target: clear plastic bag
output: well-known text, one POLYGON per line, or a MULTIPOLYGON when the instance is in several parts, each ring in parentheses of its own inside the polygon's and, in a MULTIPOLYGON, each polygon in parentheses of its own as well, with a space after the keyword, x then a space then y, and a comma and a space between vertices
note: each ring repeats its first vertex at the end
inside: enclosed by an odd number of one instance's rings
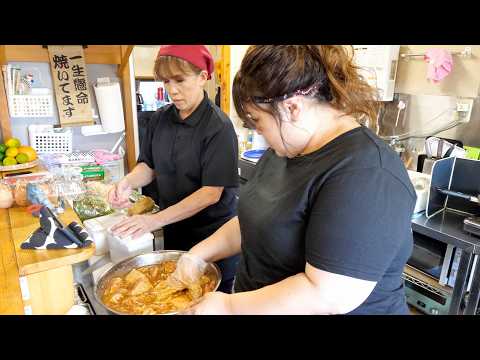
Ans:
POLYGON ((52 176, 47 176, 39 180, 26 183, 26 201, 33 205, 39 205, 46 206, 56 213, 63 213, 64 209, 64 204, 62 200, 56 183, 52 176))
POLYGON ((87 193, 84 193, 73 200, 73 208, 82 222, 86 220, 110 214, 114 212, 106 200, 99 196, 87 193))

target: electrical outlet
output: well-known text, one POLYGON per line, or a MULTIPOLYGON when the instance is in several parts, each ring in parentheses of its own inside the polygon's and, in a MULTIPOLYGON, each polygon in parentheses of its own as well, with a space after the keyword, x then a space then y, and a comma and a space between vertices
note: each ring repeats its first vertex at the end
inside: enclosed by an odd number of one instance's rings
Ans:
POLYGON ((462 103, 458 102, 457 105, 457 112, 469 112, 470 110, 470 104, 468 103, 462 103))

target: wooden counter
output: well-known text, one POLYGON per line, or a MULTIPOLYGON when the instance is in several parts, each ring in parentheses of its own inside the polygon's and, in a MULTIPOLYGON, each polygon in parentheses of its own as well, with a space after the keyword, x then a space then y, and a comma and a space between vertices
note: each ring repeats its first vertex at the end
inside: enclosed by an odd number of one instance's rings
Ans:
MULTIPOLYGON (((8 209, 12 231, 12 238, 15 248, 17 259, 19 274, 23 276, 49 270, 63 266, 70 265, 87 260, 94 254, 95 250, 94 246, 82 249, 42 250, 26 250, 20 248, 21 244, 39 227, 39 220, 26 212, 24 208, 18 207, 8 209)), ((81 223, 74 211, 69 207, 65 212, 58 217, 65 226, 74 221, 81 223)))
MULTIPOLYGON (((72 265, 86 260, 94 254, 95 250, 94 245, 84 249, 44 250, 29 250, 20 248, 21 244, 39 227, 39 219, 27 213, 24 208, 15 206, 9 209, 0 209, 0 314, 63 314, 73 305, 74 295, 72 265)), ((74 211, 70 207, 58 217, 65 226, 74 221, 81 223, 74 211)), ((34 167, 33 171, 41 170, 34 167)))
POLYGON ((23 304, 19 281, 19 275, 15 251, 9 227, 9 219, 8 210, 4 209, 0 209, 0 314, 9 314, 16 315, 24 313, 23 304))

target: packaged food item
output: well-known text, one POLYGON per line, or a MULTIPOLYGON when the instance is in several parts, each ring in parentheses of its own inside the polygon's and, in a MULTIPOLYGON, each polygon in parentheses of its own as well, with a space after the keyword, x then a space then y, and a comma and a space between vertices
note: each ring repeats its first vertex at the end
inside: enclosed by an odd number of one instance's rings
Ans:
POLYGON ((151 197, 141 195, 139 198, 129 209, 128 207, 128 214, 129 216, 147 213, 152 211, 155 205, 155 203, 151 197))
POLYGON ((89 181, 85 183, 85 186, 88 192, 92 194, 96 195, 106 200, 107 200, 109 190, 115 185, 111 184, 107 184, 101 181, 89 181))
POLYGON ((28 182, 25 180, 18 180, 16 183, 14 190, 14 198, 16 205, 24 207, 30 205, 30 202, 28 201, 27 192, 27 186, 28 182))
POLYGON ((81 172, 84 181, 100 180, 104 180, 105 174, 104 167, 100 165, 88 165, 84 166, 81 166, 82 171, 81 172))
POLYGON ((107 201, 98 196, 89 193, 85 193, 73 200, 73 208, 79 217, 82 222, 86 220, 110 214, 114 212, 114 211, 110 206, 107 201))
POLYGON ((84 184, 82 180, 81 169, 80 167, 70 167, 60 174, 56 175, 55 179, 59 194, 68 202, 71 207, 73 207, 73 200, 86 192, 84 184))
POLYGON ((5 208, 3 209, 9 208, 13 205, 14 201, 14 197, 11 189, 10 186, 3 182, 1 183, 0 184, 0 208, 5 208))
POLYGON ((27 183, 26 187, 27 199, 31 204, 36 205, 41 205, 49 207, 53 211, 57 213, 61 213, 64 211, 64 207, 60 197, 57 185, 52 177, 47 177, 38 181, 32 182, 27 183))

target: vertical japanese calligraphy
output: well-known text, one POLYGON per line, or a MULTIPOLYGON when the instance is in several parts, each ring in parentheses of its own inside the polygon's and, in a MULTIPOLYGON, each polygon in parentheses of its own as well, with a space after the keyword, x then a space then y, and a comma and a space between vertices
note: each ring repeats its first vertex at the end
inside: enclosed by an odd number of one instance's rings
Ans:
POLYGON ((94 123, 92 116, 88 79, 83 49, 82 46, 48 46, 50 63, 60 122, 62 126, 85 125, 94 123))

